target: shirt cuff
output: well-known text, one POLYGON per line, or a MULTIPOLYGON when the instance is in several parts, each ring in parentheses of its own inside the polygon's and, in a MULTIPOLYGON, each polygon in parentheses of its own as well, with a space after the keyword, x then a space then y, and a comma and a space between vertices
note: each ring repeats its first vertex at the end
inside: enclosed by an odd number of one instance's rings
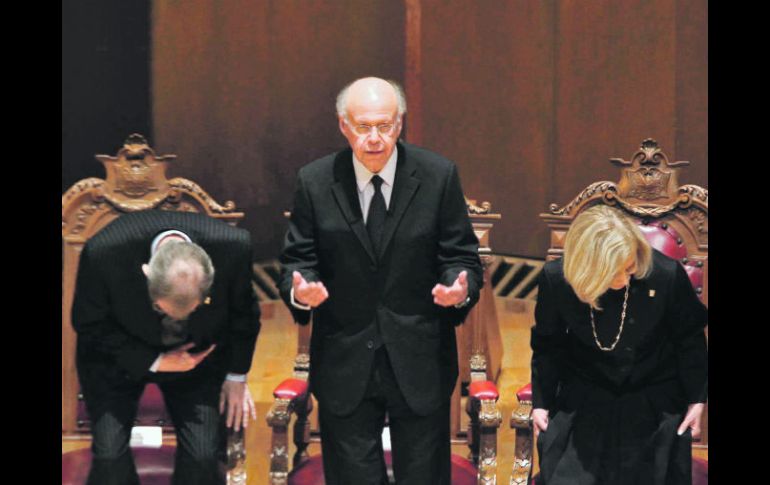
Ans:
POLYGON ((462 302, 455 305, 453 306, 458 309, 463 308, 468 305, 471 299, 470 296, 467 296, 465 300, 462 302))
POLYGON ((157 372, 157 367, 158 369, 162 356, 162 354, 160 354, 156 359, 151 366, 149 370, 154 373, 157 372))
POLYGON ((247 374, 240 374, 228 373, 226 376, 226 380, 230 381, 241 382, 246 382, 247 378, 247 374))
POLYGON ((301 310, 310 311, 311 309, 312 308, 308 305, 304 305, 297 302, 294 297, 294 289, 292 286, 290 293, 290 301, 293 307, 294 307, 301 310))

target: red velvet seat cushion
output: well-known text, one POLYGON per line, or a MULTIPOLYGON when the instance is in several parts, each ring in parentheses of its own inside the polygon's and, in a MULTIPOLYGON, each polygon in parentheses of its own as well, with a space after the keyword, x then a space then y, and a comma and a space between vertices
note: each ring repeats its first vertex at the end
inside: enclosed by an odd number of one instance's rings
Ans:
POLYGON ((532 387, 530 382, 517 391, 516 395, 519 402, 526 401, 532 402, 532 387))
MULTIPOLYGON (((323 467, 321 455, 313 455, 299 466, 293 469, 288 478, 288 485, 325 485, 323 474, 323 467)), ((451 455, 452 479, 452 485, 475 485, 477 478, 477 470, 473 463, 462 457, 455 454, 451 455)), ((385 452, 385 459, 388 470, 392 470, 392 456, 390 452, 385 452)))
MULTIPOLYGON (((176 447, 164 445, 160 448, 132 448, 135 463, 142 485, 170 485, 173 470, 176 447)), ((62 485, 82 485, 86 483, 92 457, 91 449, 82 449, 62 454, 62 485)))
POLYGON ((490 381, 472 381, 469 386, 469 396, 476 399, 483 399, 488 400, 492 399, 497 400, 499 396, 498 390, 495 384, 490 381))
POLYGON ((274 397, 284 399, 293 399, 305 395, 308 390, 308 383, 304 380, 293 378, 289 378, 281 382, 275 389, 273 393, 274 397))

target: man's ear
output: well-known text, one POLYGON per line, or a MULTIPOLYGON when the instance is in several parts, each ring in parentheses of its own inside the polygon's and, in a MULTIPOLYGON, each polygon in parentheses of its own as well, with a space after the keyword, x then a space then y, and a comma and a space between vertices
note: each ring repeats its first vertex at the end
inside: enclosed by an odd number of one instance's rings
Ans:
POLYGON ((145 263, 146 264, 142 264, 141 268, 146 277, 149 277, 150 269, 149 265, 145 263))
POLYGON ((343 136, 347 137, 348 136, 347 129, 347 125, 343 116, 339 115, 338 116, 338 125, 340 130, 343 135, 343 136))

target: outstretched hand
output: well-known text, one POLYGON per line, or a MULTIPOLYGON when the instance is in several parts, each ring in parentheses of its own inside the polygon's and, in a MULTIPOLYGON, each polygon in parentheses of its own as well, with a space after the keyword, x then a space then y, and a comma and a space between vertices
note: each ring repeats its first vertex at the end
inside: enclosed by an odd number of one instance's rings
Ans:
POLYGON ((322 303, 329 297, 329 293, 322 282, 312 282, 308 283, 298 271, 294 271, 292 274, 293 279, 292 283, 294 292, 294 300, 299 303, 314 308, 318 306, 322 303))
POLYGON ((457 305, 464 302, 467 298, 468 294, 467 271, 463 270, 458 276, 451 286, 447 286, 440 284, 435 285, 432 290, 432 294, 434 298, 434 303, 441 306, 446 307, 457 305))

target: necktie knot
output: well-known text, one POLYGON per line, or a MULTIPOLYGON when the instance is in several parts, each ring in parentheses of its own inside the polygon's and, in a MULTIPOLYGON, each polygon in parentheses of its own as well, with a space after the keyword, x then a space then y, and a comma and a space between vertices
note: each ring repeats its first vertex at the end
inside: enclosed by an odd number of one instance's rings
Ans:
POLYGON ((383 184, 384 180, 378 175, 374 175, 371 179, 371 183, 373 184, 375 191, 376 192, 380 192, 381 185, 383 184))

